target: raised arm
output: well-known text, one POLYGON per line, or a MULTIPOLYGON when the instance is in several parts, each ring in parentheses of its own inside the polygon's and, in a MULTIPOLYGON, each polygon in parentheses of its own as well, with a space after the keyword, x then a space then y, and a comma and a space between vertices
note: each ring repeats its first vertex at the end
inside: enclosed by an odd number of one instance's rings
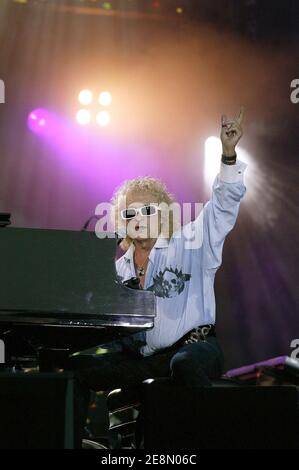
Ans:
POLYGON ((204 255, 203 257, 204 269, 216 270, 221 265, 223 245, 226 236, 234 226, 238 214, 240 202, 246 191, 243 179, 243 174, 247 165, 237 159, 235 148, 243 133, 242 128, 242 123, 244 112, 244 108, 241 109, 238 117, 231 121, 227 120, 226 116, 222 116, 221 123, 221 137, 223 152, 220 171, 214 182, 212 196, 209 202, 204 206, 203 213, 203 243, 204 255))

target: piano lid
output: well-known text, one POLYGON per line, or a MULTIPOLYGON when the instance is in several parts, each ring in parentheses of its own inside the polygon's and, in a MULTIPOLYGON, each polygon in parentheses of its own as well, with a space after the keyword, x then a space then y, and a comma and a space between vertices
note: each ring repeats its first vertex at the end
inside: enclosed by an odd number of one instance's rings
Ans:
POLYGON ((124 286, 116 280, 115 258, 116 254, 116 239, 107 237, 100 239, 92 232, 12 228, 0 229, 0 324, 4 322, 84 327, 101 326, 135 326, 140 329, 152 328, 155 315, 155 298, 152 292, 131 289, 124 286))

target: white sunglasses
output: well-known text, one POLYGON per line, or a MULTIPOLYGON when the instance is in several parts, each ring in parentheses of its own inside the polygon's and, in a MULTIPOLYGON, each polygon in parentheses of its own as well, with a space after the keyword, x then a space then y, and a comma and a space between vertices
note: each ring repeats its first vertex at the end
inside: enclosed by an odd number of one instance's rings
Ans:
POLYGON ((123 220, 127 220, 132 219, 139 213, 143 216, 153 216, 157 214, 158 210, 162 210, 156 205, 150 204, 151 205, 146 205, 139 208, 129 208, 121 210, 120 214, 123 220))

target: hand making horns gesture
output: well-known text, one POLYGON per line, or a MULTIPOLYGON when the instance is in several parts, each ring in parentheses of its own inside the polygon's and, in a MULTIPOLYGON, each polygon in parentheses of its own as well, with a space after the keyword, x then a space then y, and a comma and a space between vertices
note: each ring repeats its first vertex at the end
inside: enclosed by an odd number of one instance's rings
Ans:
POLYGON ((221 120, 222 127, 221 128, 221 140, 223 148, 223 155, 229 157, 235 155, 235 148, 243 134, 242 123, 245 111, 245 107, 241 107, 238 117, 233 120, 228 120, 226 115, 222 115, 221 120))

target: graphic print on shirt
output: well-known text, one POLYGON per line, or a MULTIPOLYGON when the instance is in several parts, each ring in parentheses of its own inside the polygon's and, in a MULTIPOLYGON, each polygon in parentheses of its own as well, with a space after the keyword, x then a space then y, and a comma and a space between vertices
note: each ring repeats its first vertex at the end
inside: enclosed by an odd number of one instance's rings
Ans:
POLYGON ((182 293, 185 287, 185 282, 190 280, 192 274, 187 274, 182 272, 182 270, 174 269, 166 267, 164 270, 159 272, 153 279, 153 284, 146 289, 153 292, 158 297, 167 298, 171 298, 182 293))

